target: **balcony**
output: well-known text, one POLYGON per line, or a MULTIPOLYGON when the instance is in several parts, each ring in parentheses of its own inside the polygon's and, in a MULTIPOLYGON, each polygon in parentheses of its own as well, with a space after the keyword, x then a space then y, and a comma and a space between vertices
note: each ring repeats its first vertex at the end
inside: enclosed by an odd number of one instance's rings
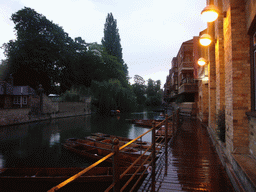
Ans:
POLYGON ((182 78, 181 84, 178 90, 178 94, 187 93, 194 93, 198 92, 198 80, 196 80, 192 78, 184 78, 183 80, 182 78))
POLYGON ((181 62, 178 69, 179 74, 185 71, 193 71, 194 69, 193 62, 181 62))

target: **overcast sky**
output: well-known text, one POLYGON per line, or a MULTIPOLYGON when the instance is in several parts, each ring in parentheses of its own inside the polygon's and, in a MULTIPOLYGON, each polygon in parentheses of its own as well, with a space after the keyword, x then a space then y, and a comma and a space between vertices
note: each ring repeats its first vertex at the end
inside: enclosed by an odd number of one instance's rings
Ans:
MULTIPOLYGON (((129 76, 133 78, 136 74, 142 76, 146 81, 150 78, 154 80, 161 80, 162 86, 164 85, 168 72, 171 67, 171 59, 176 56, 182 42, 192 39, 194 36, 198 36, 199 32, 206 28, 206 23, 201 19, 200 14, 202 10, 206 5, 206 0, 111 0, 23 0, 0 0, 0 24, 1 28, 0 33, 0 46, 12 39, 15 39, 14 25, 10 19, 12 14, 25 7, 29 7, 43 15, 49 20, 63 27, 64 31, 68 33, 70 37, 74 38, 80 36, 88 43, 96 42, 100 43, 103 36, 104 26, 106 20, 107 14, 111 12, 116 20, 123 50, 123 60, 128 64, 129 76)), ((3 49, 0 49, 0 60, 5 58, 3 54, 3 49)))

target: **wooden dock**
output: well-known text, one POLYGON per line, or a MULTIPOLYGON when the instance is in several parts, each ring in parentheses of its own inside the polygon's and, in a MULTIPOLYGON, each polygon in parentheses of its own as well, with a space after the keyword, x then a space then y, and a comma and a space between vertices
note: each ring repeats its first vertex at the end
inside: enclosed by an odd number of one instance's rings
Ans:
MULTIPOLYGON (((208 134, 206 128, 202 127, 199 120, 185 119, 177 135, 168 149, 167 162, 167 166, 165 166, 165 154, 157 160, 155 191, 161 192, 168 191, 205 191, 230 192, 234 191, 233 187, 221 163, 208 134)), ((151 179, 149 175, 144 181, 139 190, 140 191, 151 191, 151 179)))

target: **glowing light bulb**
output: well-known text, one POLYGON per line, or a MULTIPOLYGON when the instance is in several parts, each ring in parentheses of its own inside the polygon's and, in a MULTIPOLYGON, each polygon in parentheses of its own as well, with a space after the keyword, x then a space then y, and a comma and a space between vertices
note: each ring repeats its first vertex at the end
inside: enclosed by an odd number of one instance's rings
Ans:
POLYGON ((211 44, 212 40, 211 36, 207 34, 203 34, 199 39, 200 44, 203 46, 207 46, 211 44))
POLYGON ((213 5, 209 5, 205 7, 201 13, 203 20, 205 20, 207 22, 211 22, 215 21, 218 17, 220 12, 219 9, 215 6, 213 5))
POLYGON ((200 66, 204 66, 207 62, 206 59, 205 59, 201 57, 202 58, 199 58, 197 62, 200 66))

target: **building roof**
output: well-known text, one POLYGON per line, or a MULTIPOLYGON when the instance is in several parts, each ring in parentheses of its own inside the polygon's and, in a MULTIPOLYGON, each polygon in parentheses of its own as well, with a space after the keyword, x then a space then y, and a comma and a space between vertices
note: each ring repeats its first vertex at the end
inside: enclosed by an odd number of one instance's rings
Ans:
POLYGON ((35 94, 35 90, 29 86, 14 86, 13 89, 13 95, 28 95, 35 94))

